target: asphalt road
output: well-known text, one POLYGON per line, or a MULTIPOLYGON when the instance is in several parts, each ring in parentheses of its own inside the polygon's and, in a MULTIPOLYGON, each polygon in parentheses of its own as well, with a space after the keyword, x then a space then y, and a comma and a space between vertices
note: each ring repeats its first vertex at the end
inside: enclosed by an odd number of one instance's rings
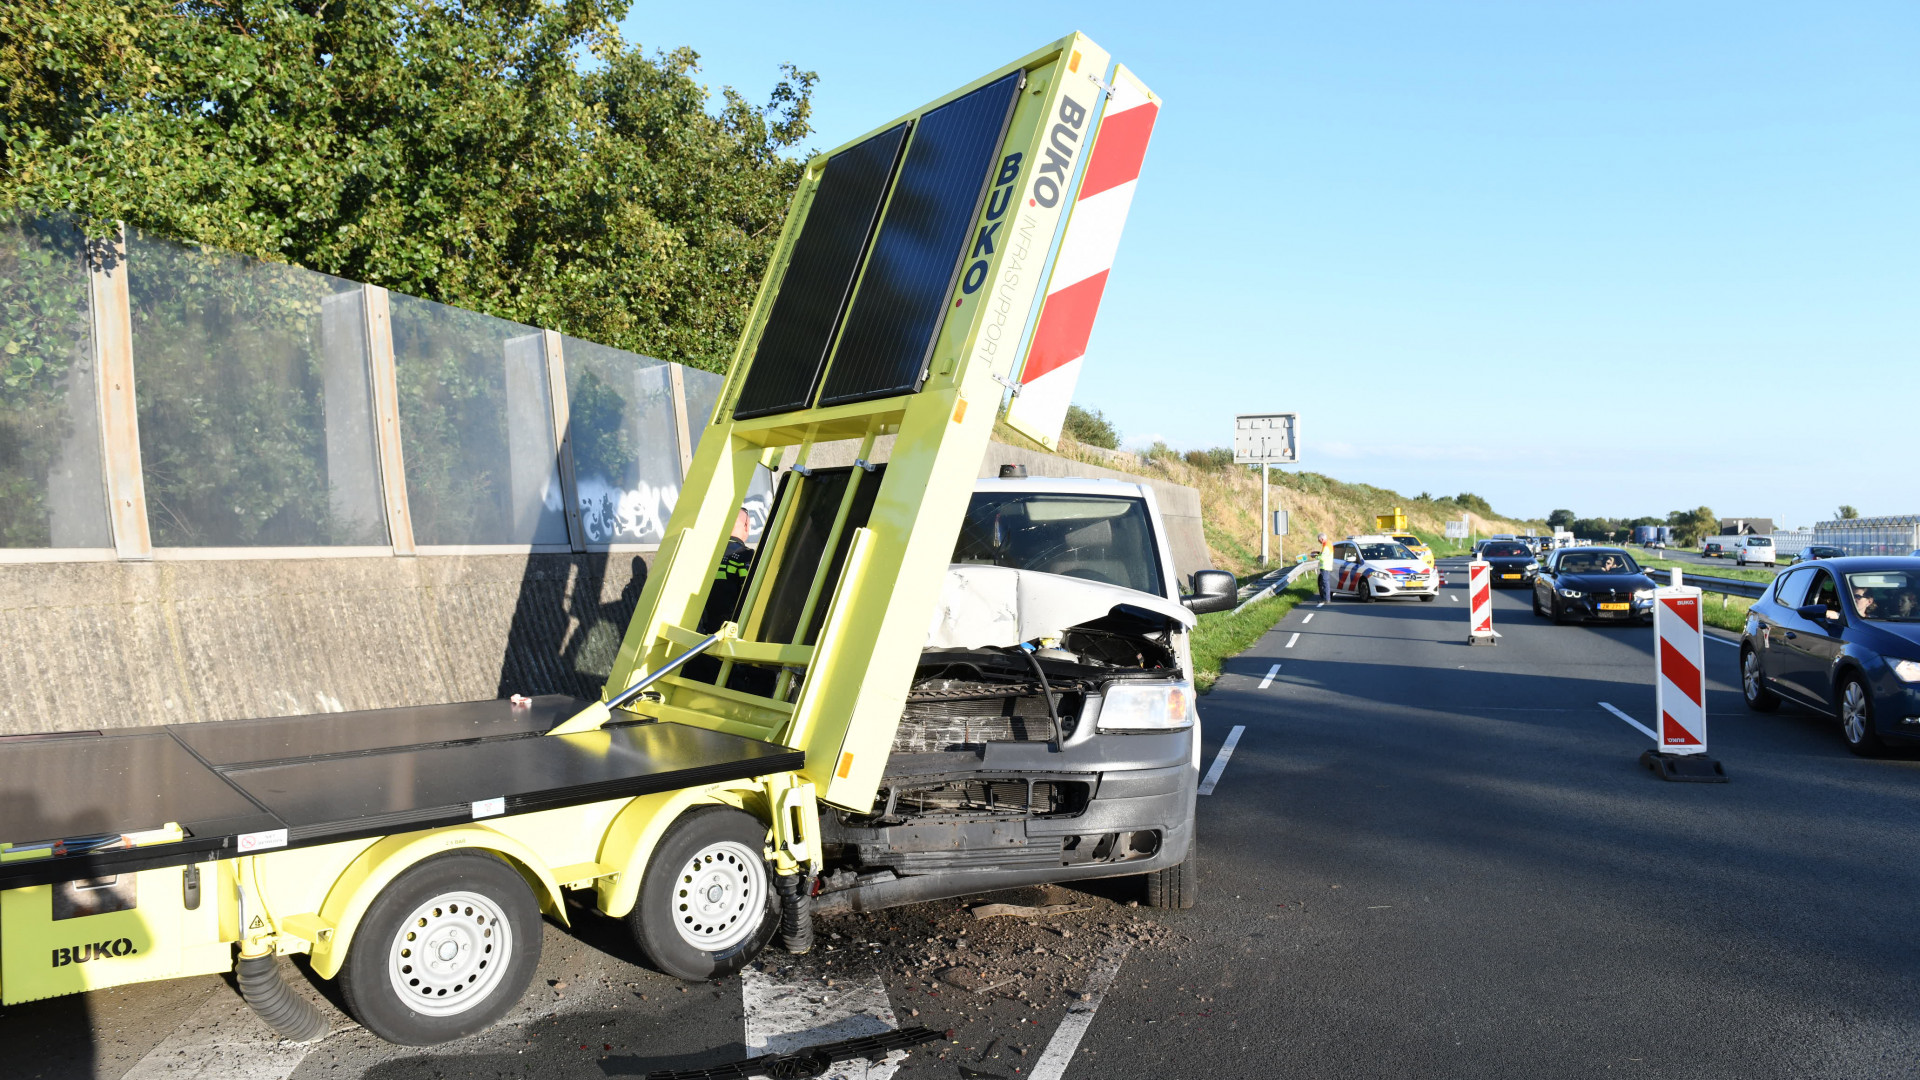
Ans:
POLYGON ((1848 755, 1830 722, 1789 705, 1771 716, 1746 713, 1738 698, 1733 647, 1708 643, 1710 746, 1734 779, 1727 785, 1662 784, 1635 761, 1648 739, 1600 707, 1604 700, 1646 723, 1652 706, 1651 632, 1640 627, 1556 627, 1530 616, 1523 592, 1496 592, 1497 647, 1468 647, 1458 586, 1436 603, 1338 603, 1298 609, 1240 658, 1202 705, 1208 763, 1234 726, 1245 728, 1213 794, 1200 800, 1204 898, 1190 913, 1131 908, 1133 880, 1010 897, 1084 909, 1058 918, 975 920, 951 902, 822 921, 822 948, 802 960, 774 955, 744 978, 687 987, 647 970, 616 923, 582 914, 571 932, 549 926, 539 981, 506 1022, 471 1040, 432 1049, 388 1047, 334 1013, 336 1033, 312 1048, 276 1047, 220 978, 179 980, 9 1008, 0 1013, 9 1077, 327 1077, 605 1077, 728 1061, 788 1026, 832 1019, 839 1033, 923 1022, 953 1035, 898 1066, 899 1077, 1530 1077, 1611 1073, 1671 1077, 1867 1077, 1920 1075, 1920 857, 1920 754, 1870 761, 1848 755))

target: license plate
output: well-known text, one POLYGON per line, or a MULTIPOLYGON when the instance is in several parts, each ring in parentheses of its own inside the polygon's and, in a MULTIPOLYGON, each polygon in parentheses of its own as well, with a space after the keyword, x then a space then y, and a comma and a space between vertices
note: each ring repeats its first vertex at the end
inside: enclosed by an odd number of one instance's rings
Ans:
POLYGON ((1516 573, 1502 573, 1501 578, 1508 580, 1519 580, 1523 575, 1516 573))
POLYGON ((1598 605, 1600 611, 1626 611, 1630 609, 1629 603, 1602 603, 1598 605))

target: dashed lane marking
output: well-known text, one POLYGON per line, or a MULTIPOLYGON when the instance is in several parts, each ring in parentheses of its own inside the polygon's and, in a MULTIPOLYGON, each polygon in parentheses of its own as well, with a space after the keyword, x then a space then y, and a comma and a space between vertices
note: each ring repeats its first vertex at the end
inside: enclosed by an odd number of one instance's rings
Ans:
POLYGON ((1303 621, 1303 625, 1310 623, 1315 614, 1310 612, 1305 615, 1303 621))
MULTIPOLYGON (((741 972, 746 1046, 751 1055, 792 1052, 812 1045, 877 1034, 899 1027, 880 975, 848 977, 837 973, 834 978, 799 976, 783 981, 749 966, 741 972)), ((886 1080, 894 1075, 906 1053, 894 1050, 882 1064, 860 1060, 838 1063, 821 1075, 832 1080, 886 1080)))
POLYGON ((1062 1080, 1079 1045, 1106 993, 1114 981, 1131 947, 1131 942, 1118 942, 1107 947, 1082 991, 1083 997, 1070 1007, 1029 1076, 1033 1080, 1062 1080))
POLYGON ((1606 702, 1598 702, 1600 706, 1631 726, 1658 742, 1660 738, 1654 732, 1643 725, 1621 710, 1606 702))
POLYGON ((1230 732, 1198 789, 1199 795, 1210 795, 1219 781, 1240 737, 1245 729, 1244 725, 1236 725, 1230 732))
POLYGON ((1284 647, 1291 649, 1301 636, 1299 632, 1293 632, 1284 647))
POLYGON ((1270 669, 1258 685, 1258 689, 1264 690, 1270 687, 1281 668, 1281 664, 1275 662, 1270 669))

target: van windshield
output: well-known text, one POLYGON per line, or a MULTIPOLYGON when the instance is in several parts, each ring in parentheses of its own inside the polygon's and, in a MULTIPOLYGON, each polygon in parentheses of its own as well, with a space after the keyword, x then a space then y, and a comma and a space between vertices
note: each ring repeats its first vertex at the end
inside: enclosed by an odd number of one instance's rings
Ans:
POLYGON ((994 565, 1088 579, 1161 596, 1166 595, 1157 551, 1144 500, 1134 497, 1048 493, 1013 493, 997 491, 973 494, 953 556, 954 563, 994 565))

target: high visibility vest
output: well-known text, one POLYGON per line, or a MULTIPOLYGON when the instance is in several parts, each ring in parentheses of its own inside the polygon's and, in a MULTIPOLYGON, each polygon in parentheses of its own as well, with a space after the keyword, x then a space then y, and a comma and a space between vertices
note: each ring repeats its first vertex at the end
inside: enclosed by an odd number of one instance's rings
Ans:
POLYGON ((1333 554, 1331 542, 1322 545, 1319 556, 1319 568, 1324 571, 1331 571, 1333 564, 1333 554))

